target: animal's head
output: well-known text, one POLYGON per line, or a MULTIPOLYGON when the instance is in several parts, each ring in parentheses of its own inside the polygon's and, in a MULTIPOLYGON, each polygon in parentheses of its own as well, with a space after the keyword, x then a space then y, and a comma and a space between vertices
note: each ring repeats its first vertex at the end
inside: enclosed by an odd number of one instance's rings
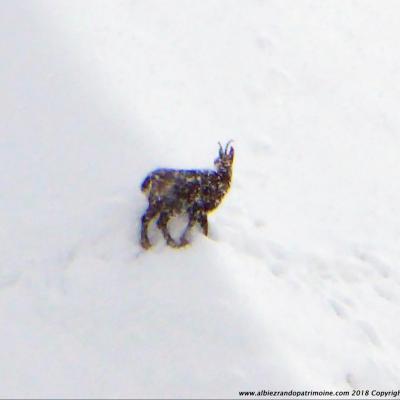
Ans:
POLYGON ((226 145, 224 149, 220 143, 219 144, 219 152, 218 156, 219 157, 214 160, 214 164, 217 170, 222 171, 231 171, 234 157, 234 149, 231 145, 232 141, 231 139, 226 145))

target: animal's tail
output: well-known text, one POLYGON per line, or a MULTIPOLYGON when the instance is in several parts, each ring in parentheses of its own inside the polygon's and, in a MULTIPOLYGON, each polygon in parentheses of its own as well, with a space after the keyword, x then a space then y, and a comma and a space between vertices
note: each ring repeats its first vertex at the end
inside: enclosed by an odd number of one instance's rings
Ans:
POLYGON ((141 185, 141 191, 143 192, 147 192, 149 189, 151 185, 152 180, 152 176, 150 175, 148 175, 144 180, 141 185))

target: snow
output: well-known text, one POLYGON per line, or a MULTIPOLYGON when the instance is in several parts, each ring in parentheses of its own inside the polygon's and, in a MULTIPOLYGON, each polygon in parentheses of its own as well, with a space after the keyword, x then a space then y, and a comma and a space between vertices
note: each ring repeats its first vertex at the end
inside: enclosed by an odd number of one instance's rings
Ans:
POLYGON ((399 146, 400 54, 398 50, 398 2, 348 1, 185 1, 7 1, 2 2, 1 22, 0 167, 0 397, 27 398, 231 398, 246 390, 392 390, 400 386, 399 262, 400 214, 399 146), (217 142, 233 139, 236 153, 233 187, 220 207, 210 217, 210 238, 193 231, 191 246, 179 250, 167 248, 155 227, 150 234, 155 246, 146 253, 138 244, 139 221, 147 202, 139 188, 144 175, 156 167, 209 168, 217 154, 217 142))

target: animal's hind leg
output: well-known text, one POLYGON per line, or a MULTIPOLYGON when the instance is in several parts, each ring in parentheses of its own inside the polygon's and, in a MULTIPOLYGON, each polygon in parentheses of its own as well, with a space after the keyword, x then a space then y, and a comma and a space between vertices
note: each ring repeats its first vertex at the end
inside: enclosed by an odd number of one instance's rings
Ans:
POLYGON ((141 238, 140 242, 141 246, 145 249, 147 249, 151 247, 151 245, 150 241, 148 237, 148 226, 151 221, 158 213, 158 209, 151 205, 149 205, 149 206, 143 215, 141 221, 142 221, 141 228, 141 238))
POLYGON ((163 213, 162 211, 157 221, 157 225, 160 230, 161 230, 164 237, 168 245, 172 247, 179 247, 179 246, 169 233, 167 225, 168 225, 168 222, 172 215, 165 211, 163 213))

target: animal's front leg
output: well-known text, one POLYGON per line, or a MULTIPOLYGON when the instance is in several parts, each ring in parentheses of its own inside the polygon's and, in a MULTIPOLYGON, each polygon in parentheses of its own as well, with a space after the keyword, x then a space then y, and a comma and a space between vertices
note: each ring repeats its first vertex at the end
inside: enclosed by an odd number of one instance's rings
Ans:
POLYGON ((187 238, 187 236, 191 229, 194 225, 196 221, 196 219, 194 215, 193 214, 189 214, 189 219, 188 224, 180 238, 180 246, 184 246, 188 244, 189 242, 187 238))
POLYGON ((171 214, 167 212, 162 212, 157 222, 157 226, 161 231, 168 245, 172 247, 179 247, 179 244, 173 239, 168 230, 168 222, 171 216, 171 214))
POLYGON ((203 212, 198 215, 197 220, 201 227, 205 236, 208 236, 208 223, 207 214, 203 212))

